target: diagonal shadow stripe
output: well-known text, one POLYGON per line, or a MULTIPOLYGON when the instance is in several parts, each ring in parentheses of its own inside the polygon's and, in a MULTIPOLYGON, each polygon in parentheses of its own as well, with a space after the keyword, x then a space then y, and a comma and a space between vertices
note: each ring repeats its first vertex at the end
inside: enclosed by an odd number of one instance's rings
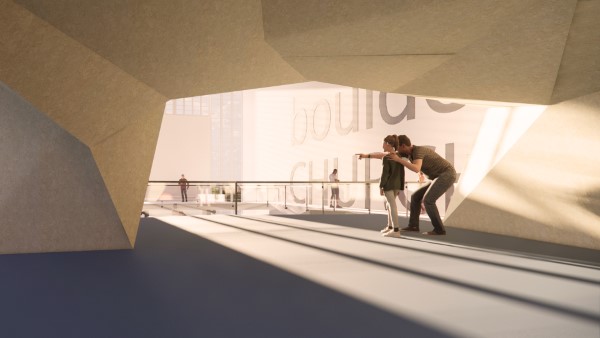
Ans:
MULTIPOLYGON (((582 267, 600 271, 600 257, 597 250, 588 249, 509 236, 482 232, 452 227, 447 236, 423 237, 420 233, 408 232, 403 236, 416 240, 450 246, 464 246, 474 251, 489 252, 499 252, 507 256, 526 258, 544 262, 559 263, 564 266, 582 267)), ((296 214, 288 215, 271 215, 283 219, 293 219, 310 221, 372 231, 379 231, 384 223, 387 224, 387 215, 360 214, 332 215, 319 215, 315 214, 307 215, 296 214), (373 227, 373 221, 381 223, 373 227)), ((420 219, 421 226, 427 227, 432 226, 430 221, 426 219, 420 219)), ((401 218, 408 222, 408 216, 401 218)))
POLYGON ((471 291, 475 291, 492 296, 511 300, 520 303, 559 313, 560 314, 595 323, 600 322, 600 315, 556 305, 491 289, 484 287, 435 275, 378 261, 363 257, 346 253, 315 245, 301 242, 262 232, 248 229, 234 225, 209 219, 204 217, 190 216, 208 222, 217 224, 262 236, 271 238, 318 250, 362 262, 393 270, 399 271, 464 289, 471 291))
POLYGON ((86 338, 125 337, 161 338, 168 337, 321 338, 339 337, 350 338, 406 336, 410 337, 465 337, 463 330, 428 323, 407 314, 394 313, 265 262, 173 226, 156 218, 141 218, 135 250, 95 251, 0 255, 0 271, 4 272, 0 281, 0 320, 2 337, 86 338))
MULTIPOLYGON (((485 260, 476 258, 466 257, 458 255, 446 253, 442 254, 431 250, 409 247, 397 244, 385 243, 364 238, 340 234, 337 234, 315 229, 311 229, 289 224, 265 220, 258 218, 243 216, 232 216, 240 218, 267 223, 296 229, 306 231, 338 237, 349 239, 358 240, 379 245, 404 249, 428 254, 441 256, 454 259, 473 262, 520 271, 573 281, 600 286, 600 281, 581 277, 577 277, 553 272, 544 271, 497 262, 492 262, 485 260)), ((435 244, 456 247, 456 246, 443 243, 435 242, 435 244)), ((402 238, 408 240, 420 241, 422 240, 407 237, 402 238)), ((504 254, 497 252, 493 252, 499 254, 504 254)), ((460 246, 461 248, 465 248, 464 246, 460 246)), ((470 250, 473 248, 466 248, 470 250)), ((556 261, 551 261, 556 263, 556 261)))

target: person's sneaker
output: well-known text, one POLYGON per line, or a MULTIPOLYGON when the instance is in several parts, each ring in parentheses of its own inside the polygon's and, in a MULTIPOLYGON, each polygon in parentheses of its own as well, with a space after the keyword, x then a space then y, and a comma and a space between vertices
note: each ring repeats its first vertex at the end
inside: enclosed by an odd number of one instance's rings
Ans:
POLYGON ((398 228, 395 229, 391 231, 386 232, 383 236, 388 237, 401 237, 401 236, 400 232, 398 228))
POLYGON ((419 232, 419 228, 417 227, 412 226, 408 226, 404 228, 399 229, 402 231, 406 231, 419 232))
POLYGON ((333 208, 333 204, 329 204, 331 205, 328 207, 333 208))
POLYGON ((389 226, 387 226, 381 230, 380 229, 380 233, 384 234, 385 233, 389 231, 393 230, 393 227, 389 226))

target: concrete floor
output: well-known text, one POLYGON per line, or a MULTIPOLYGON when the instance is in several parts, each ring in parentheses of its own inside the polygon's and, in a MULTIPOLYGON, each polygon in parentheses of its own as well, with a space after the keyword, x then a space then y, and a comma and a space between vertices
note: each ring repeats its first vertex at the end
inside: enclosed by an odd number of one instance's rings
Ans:
POLYGON ((527 336, 532 337, 600 337, 600 270, 597 266, 538 257, 466 246, 425 238, 384 238, 377 231, 284 217, 264 216, 242 217, 215 215, 206 217, 167 217, 162 220, 214 242, 275 266, 393 314, 397 317, 452 336, 485 337, 527 336))
POLYGON ((600 337, 600 270, 597 256, 572 255, 566 259, 554 256, 459 243, 459 233, 450 231, 444 242, 416 236, 404 238, 380 237, 381 215, 330 215, 317 221, 300 217, 208 215, 195 217, 167 215, 142 219, 135 250, 0 256, 0 269, 4 272, 0 282, 0 321, 3 335, 10 337, 363 337, 600 337))

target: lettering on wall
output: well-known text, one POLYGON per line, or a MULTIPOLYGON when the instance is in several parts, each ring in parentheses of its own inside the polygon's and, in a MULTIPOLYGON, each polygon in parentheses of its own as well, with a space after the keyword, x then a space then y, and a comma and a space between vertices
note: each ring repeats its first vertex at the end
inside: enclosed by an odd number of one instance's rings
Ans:
MULTIPOLYGON (((294 100, 294 109, 292 121, 291 143, 295 146, 303 144, 309 135, 315 140, 320 141, 324 140, 330 131, 333 119, 333 124, 338 135, 347 135, 352 132, 359 132, 359 96, 357 88, 353 88, 352 97, 352 110, 350 114, 345 114, 345 116, 350 116, 351 119, 347 126, 342 126, 341 97, 341 93, 338 92, 335 96, 333 104, 333 113, 329 100, 322 98, 315 101, 314 105, 307 108, 296 108, 296 100, 294 100), (319 131, 316 121, 324 122, 319 131)), ((400 123, 404 120, 415 120, 417 115, 415 101, 415 97, 411 96, 406 96, 406 103, 401 112, 389 112, 387 101, 388 93, 382 92, 379 95, 379 110, 382 121, 389 125, 395 125, 400 123)), ((428 106, 434 111, 442 114, 451 113, 465 106, 461 104, 451 103, 443 103, 439 101, 430 99, 425 99, 428 106)), ((366 91, 365 106, 366 129, 373 129, 373 108, 372 91, 366 91)))
POLYGON ((351 120, 346 127, 342 125, 341 112, 341 93, 337 93, 334 102, 333 114, 329 100, 321 99, 317 100, 314 106, 308 108, 294 109, 294 115, 292 119, 292 145, 300 145, 304 143, 310 131, 310 136, 315 140, 320 141, 324 140, 329 133, 332 125, 331 120, 333 118, 336 131, 338 135, 346 135, 351 132, 355 132, 359 130, 358 121, 358 94, 353 92, 353 103, 354 109, 352 109, 351 120), (318 130, 316 121, 323 122, 322 130, 318 130))
POLYGON ((445 104, 439 101, 430 99, 426 99, 426 102, 431 109, 439 113, 450 113, 458 110, 465 106, 461 104, 451 103, 449 103, 445 104))
MULTIPOLYGON (((298 181, 295 179, 297 171, 302 171, 308 167, 308 171, 303 173, 305 174, 301 176, 308 176, 308 181, 315 182, 328 182, 329 178, 329 175, 334 168, 338 168, 338 158, 333 158, 333 163, 331 171, 329 169, 329 160, 323 160, 323 176, 319 177, 315 176, 314 174, 312 161, 295 163, 292 169, 289 181, 298 181)), ((358 182, 357 171, 358 160, 356 156, 352 156, 352 177, 351 182, 358 182)), ((298 196, 296 193, 298 189, 295 190, 291 185, 290 190, 291 194, 295 203, 306 203, 306 199, 298 196)), ((340 205, 343 207, 349 207, 355 204, 355 198, 352 197, 345 200, 340 196, 340 205)), ((323 185, 323 192, 322 201, 327 200, 327 193, 328 189, 323 185)), ((308 204, 312 203, 312 193, 308 195, 308 204)), ((373 182, 377 182, 379 180, 374 178, 373 182)), ((299 190, 305 191, 307 189, 303 188, 299 190)), ((308 189, 312 191, 312 188, 308 189)))
POLYGON ((415 119, 416 115, 415 108, 415 98, 411 96, 406 96, 406 104, 403 110, 399 115, 393 116, 389 113, 388 109, 387 100, 387 93, 380 93, 379 102, 380 114, 382 118, 387 124, 392 125, 399 124, 403 119, 411 120, 415 119))
MULTIPOLYGON (((291 133, 291 146, 300 146, 309 140, 323 143, 329 134, 333 132, 340 136, 347 136, 360 131, 359 118, 359 111, 364 112, 364 130, 372 129, 374 125, 374 114, 373 91, 366 90, 364 97, 364 109, 360 111, 359 89, 353 87, 352 92, 351 112, 342 112, 342 97, 341 92, 336 93, 332 99, 320 98, 307 106, 297 107, 296 98, 294 104, 291 133), (342 114, 346 122, 342 124, 342 114)), ((418 119, 419 112, 417 112, 416 98, 412 96, 406 96, 406 103, 394 111, 390 110, 388 103, 388 93, 380 92, 378 105, 381 121, 388 125, 397 125, 401 123, 418 119)), ((307 177, 310 182, 328 181, 329 168, 338 168, 338 157, 331 160, 323 159, 322 174, 313 171, 313 158, 297 162, 292 166, 290 174, 290 181, 295 181, 297 177, 307 177)), ((446 114, 454 112, 464 107, 462 104, 446 103, 431 99, 423 99, 431 110, 437 113, 446 114)), ((296 190, 292 187, 291 192, 294 202, 301 203, 312 203, 312 190, 304 187, 296 190)), ((364 177, 359 181, 364 182, 377 183, 380 178, 370 178, 371 167, 371 161, 365 161, 364 177)), ((454 141, 445 143, 445 154, 441 154, 454 165, 454 141)), ((353 156, 349 161, 352 165, 352 182, 358 182, 357 157, 353 156)), ((349 198, 340 204, 345 207, 352 206, 355 202, 355 198, 349 198)), ((445 195, 446 206, 448 205, 453 188, 445 195)), ((371 194, 366 193, 365 207, 369 208, 370 202, 367 197, 371 194)), ((326 200, 327 189, 323 189, 322 201, 326 200)))

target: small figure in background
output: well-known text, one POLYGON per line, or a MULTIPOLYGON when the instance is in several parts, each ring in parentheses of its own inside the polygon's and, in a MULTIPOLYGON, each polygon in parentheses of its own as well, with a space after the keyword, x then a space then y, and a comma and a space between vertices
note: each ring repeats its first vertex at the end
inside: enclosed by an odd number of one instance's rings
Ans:
POLYGON ((180 187, 181 192, 182 202, 187 202, 187 191, 189 188, 189 183, 187 179, 185 178, 184 174, 182 174, 180 180, 179 178, 178 184, 180 187))
POLYGON ((335 207, 337 208, 341 208, 340 204, 339 191, 339 187, 337 183, 339 182, 338 176, 337 173, 337 169, 334 169, 332 173, 329 176, 329 181, 332 182, 331 186, 331 190, 332 194, 330 200, 330 207, 334 208, 334 204, 333 203, 335 199, 335 207))

